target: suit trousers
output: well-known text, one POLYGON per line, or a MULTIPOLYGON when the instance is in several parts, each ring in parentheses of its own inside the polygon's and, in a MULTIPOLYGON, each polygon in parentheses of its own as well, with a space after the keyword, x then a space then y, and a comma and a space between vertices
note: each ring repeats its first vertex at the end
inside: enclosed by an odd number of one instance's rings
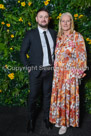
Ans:
POLYGON ((37 77, 35 77, 33 73, 35 71, 31 71, 29 74, 30 91, 30 93, 28 99, 28 110, 29 120, 33 119, 34 117, 34 112, 38 112, 36 111, 35 110, 35 106, 37 101, 38 95, 42 92, 39 90, 42 90, 43 96, 43 105, 44 115, 44 119, 49 118, 50 101, 51 99, 52 86, 53 74, 53 70, 43 70, 39 73, 41 74, 37 77))

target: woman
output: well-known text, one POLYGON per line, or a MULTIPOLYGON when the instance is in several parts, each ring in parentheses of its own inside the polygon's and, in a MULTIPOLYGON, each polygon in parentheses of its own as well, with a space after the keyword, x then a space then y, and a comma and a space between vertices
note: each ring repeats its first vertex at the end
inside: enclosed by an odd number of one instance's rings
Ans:
POLYGON ((59 134, 63 134, 67 132, 67 127, 73 126, 71 127, 79 127, 79 79, 80 79, 85 76, 84 70, 85 72, 86 68, 86 58, 87 60, 86 53, 85 44, 82 35, 74 30, 74 24, 72 15, 70 13, 66 12, 67 13, 63 13, 59 21, 59 28, 56 46, 55 53, 54 72, 53 85, 52 90, 51 101, 49 118, 50 122, 55 124, 56 127, 60 127, 59 132, 59 134))

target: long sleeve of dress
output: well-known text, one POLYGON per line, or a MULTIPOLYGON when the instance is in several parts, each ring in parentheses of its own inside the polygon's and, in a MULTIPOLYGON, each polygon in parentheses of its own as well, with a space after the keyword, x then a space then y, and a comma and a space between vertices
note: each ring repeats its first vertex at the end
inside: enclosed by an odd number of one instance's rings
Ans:
POLYGON ((79 33, 77 33, 79 34, 75 36, 76 48, 76 65, 78 78, 81 78, 82 75, 87 68, 87 55, 86 51, 85 42, 82 35, 79 33))

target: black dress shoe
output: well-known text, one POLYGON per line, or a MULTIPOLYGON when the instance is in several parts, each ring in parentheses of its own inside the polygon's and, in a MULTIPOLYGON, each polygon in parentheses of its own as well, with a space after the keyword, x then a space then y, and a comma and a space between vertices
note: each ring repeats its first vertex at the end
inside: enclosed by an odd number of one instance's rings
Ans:
POLYGON ((33 120, 29 120, 28 122, 27 129, 27 133, 31 132, 29 131, 33 132, 34 130, 34 124, 33 120))
POLYGON ((44 122, 47 129, 52 129, 53 125, 49 122, 49 119, 44 119, 44 122))

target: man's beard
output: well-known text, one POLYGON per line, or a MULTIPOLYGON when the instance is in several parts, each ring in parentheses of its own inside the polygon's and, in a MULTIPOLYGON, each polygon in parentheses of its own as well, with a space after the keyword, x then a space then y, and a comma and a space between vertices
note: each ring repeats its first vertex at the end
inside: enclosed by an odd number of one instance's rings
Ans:
POLYGON ((48 26, 48 24, 45 25, 39 24, 38 25, 43 28, 47 28, 48 26))

